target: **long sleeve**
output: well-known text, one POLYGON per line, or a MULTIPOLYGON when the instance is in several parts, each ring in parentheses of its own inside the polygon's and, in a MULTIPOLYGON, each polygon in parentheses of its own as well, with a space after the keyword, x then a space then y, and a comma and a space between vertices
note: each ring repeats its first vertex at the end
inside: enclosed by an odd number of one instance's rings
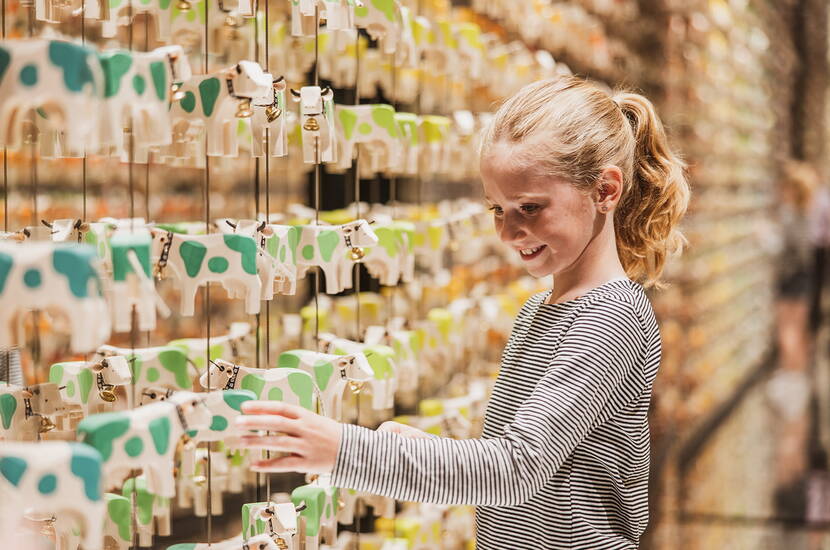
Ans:
POLYGON ((463 440, 441 439, 408 439, 393 433, 379 432, 352 425, 345 425, 332 481, 337 486, 365 491, 402 500, 449 504, 504 506, 522 504, 531 498, 550 480, 581 441, 595 429, 638 398, 647 387, 642 365, 646 341, 644 324, 631 302, 622 298, 588 302, 562 337, 545 373, 501 435, 493 438, 463 440))

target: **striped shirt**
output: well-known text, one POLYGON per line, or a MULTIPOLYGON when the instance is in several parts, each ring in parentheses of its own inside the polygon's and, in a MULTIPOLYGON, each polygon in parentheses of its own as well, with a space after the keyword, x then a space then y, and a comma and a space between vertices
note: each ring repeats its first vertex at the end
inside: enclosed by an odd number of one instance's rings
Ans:
POLYGON ((478 550, 527 549, 635 549, 648 521, 649 432, 647 418, 652 386, 660 361, 660 336, 652 308, 641 286, 627 279, 612 280, 573 300, 556 304, 544 304, 551 291, 535 294, 522 307, 502 356, 501 369, 486 411, 483 435, 478 439, 409 439, 393 433, 375 431, 353 425, 345 425, 331 484, 408 501, 476 505, 477 545, 478 550))

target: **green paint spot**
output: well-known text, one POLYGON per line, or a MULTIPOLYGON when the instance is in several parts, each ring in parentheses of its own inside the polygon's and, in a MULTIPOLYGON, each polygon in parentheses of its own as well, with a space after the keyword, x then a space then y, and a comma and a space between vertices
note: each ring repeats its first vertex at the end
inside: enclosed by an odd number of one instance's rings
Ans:
POLYGON ((180 101, 180 105, 184 111, 188 113, 192 113, 196 106, 196 102, 195 95, 190 91, 186 91, 184 97, 180 101))
POLYGON ((396 0, 371 0, 373 6, 384 14, 388 21, 392 22, 396 22, 396 11, 395 7, 396 3, 396 0))
MULTIPOLYGON (((0 82, 1 84, 10 63, 10 55, 7 49, 0 47, 0 82)), ((1 285, 0 289, 2 289, 1 285)))
POLYGON ((268 254, 272 257, 276 257, 280 239, 276 234, 266 239, 266 250, 268 254))
POLYGON ((134 492, 136 495, 136 506, 138 510, 137 521, 142 525, 147 525, 151 523, 153 516, 153 504, 156 496, 146 490, 146 480, 143 478, 131 478, 126 481, 122 489, 122 495, 129 499, 134 492))
POLYGON ((322 515, 324 508, 326 497, 324 490, 318 487, 306 485, 297 488, 292 492, 291 497, 292 503, 298 508, 303 501, 307 505, 303 511, 299 512, 299 516, 306 518, 306 535, 310 537, 316 537, 320 530, 322 515))
POLYGON ((0 458, 0 474, 8 480, 12 485, 17 486, 19 483, 27 468, 27 464, 25 460, 19 457, 11 456, 8 456, 0 458))
POLYGON ((62 70, 64 83, 67 89, 72 92, 80 92, 87 83, 95 86, 92 72, 88 64, 88 60, 91 52, 87 48, 68 42, 54 40, 49 42, 49 58, 52 63, 62 70))
POLYGON ((292 368, 297 369, 300 365, 300 358, 297 352, 291 351, 287 351, 280 354, 278 358, 278 368, 292 368))
POLYGON ((223 273, 228 270, 229 264, 228 260, 222 257, 212 257, 208 262, 208 268, 211 272, 216 273, 223 273))
POLYGON ((318 234, 317 239, 319 250, 322 258, 325 262, 329 262, 331 260, 334 251, 340 239, 339 235, 336 231, 326 230, 327 231, 322 231, 318 234))
POLYGON ((378 238, 379 244, 390 258, 394 258, 398 256, 398 242, 397 233, 389 227, 379 227, 374 231, 378 238))
POLYGON ((67 381, 66 388, 66 392, 68 397, 72 398, 75 394, 75 384, 74 382, 70 380, 71 381, 67 381))
POLYGON ((55 270, 67 278, 71 292, 78 298, 85 298, 89 297, 88 284, 91 278, 96 284, 98 297, 102 295, 101 282, 93 265, 96 258, 95 251, 90 245, 71 245, 53 250, 53 266, 55 270))
POLYGON ((358 115, 353 110, 344 108, 338 111, 338 116, 344 131, 344 135, 347 140, 351 140, 358 117, 358 115))
POLYGON ((125 413, 119 412, 113 412, 111 413, 104 413, 88 416, 80 422, 77 428, 77 432, 81 441, 97 449, 104 461, 108 461, 112 453, 113 440, 127 432, 130 425, 130 419, 125 413))
POLYGON ((167 73, 164 62, 157 61, 150 64, 150 71, 156 95, 159 101, 165 101, 167 97, 167 73))
POLYGON ((142 96, 146 88, 146 81, 144 77, 140 75, 134 75, 132 81, 132 85, 134 90, 138 96, 142 96))
POLYGON ((33 86, 37 83, 38 79, 38 71, 36 65, 28 64, 24 66, 20 72, 20 77, 21 83, 27 86, 33 86))
POLYGON ((144 272, 148 277, 151 275, 150 260, 151 238, 147 235, 136 235, 122 234, 113 237, 110 242, 112 255, 113 277, 114 281, 125 281, 127 274, 134 272, 132 265, 129 261, 128 255, 131 251, 134 252, 144 272))
POLYGON ((188 430, 186 433, 188 437, 192 438, 197 436, 198 434, 198 430, 188 430))
POLYGON ((137 436, 131 438, 125 443, 124 448, 127 455, 131 457, 135 457, 141 454, 143 450, 143 442, 141 438, 137 436))
POLYGON ((259 376, 251 374, 246 374, 243 378, 240 386, 242 389, 252 391, 255 395, 257 399, 259 399, 264 388, 265 384, 265 379, 259 376))
POLYGON ((226 247, 241 254, 241 264, 244 272, 254 275, 257 275, 256 260, 257 248, 256 241, 251 237, 245 235, 231 234, 227 234, 223 236, 226 247))
POLYGON ((398 126, 395 120, 395 111, 393 107, 389 105, 381 104, 372 107, 371 111, 373 121, 377 126, 386 130, 390 137, 395 139, 399 138, 398 126))
POLYGON ((83 444, 77 443, 68 443, 71 447, 71 456, 70 469, 72 473, 83 481, 85 493, 86 497, 91 501, 96 502, 102 498, 100 483, 101 481, 101 456, 95 449, 83 444))
POLYGON ((14 414, 17 408, 17 401, 13 395, 8 393, 0 395, 0 415, 2 415, 2 422, 3 428, 7 430, 10 428, 14 414))
POLYGON ((361 134, 366 135, 368 135, 372 133, 372 127, 369 123, 363 122, 365 123, 361 123, 358 127, 358 130, 361 134))
POLYGON ((167 547, 167 550, 195 550, 197 543, 181 543, 173 545, 167 547))
POLYGON ((173 347, 168 347, 163 351, 159 352, 158 359, 164 369, 172 373, 175 379, 176 386, 181 389, 188 390, 192 388, 192 381, 188 374, 187 354, 180 349, 173 347))
POLYGON ((132 382, 134 383, 140 380, 142 369, 143 363, 141 359, 137 356, 132 355, 128 357, 128 364, 129 364, 132 376, 132 382))
POLYGON ((64 371, 63 364, 59 363, 55 363, 50 367, 49 378, 49 382, 61 385, 63 381, 64 371))
POLYGON ((162 10, 166 10, 169 8, 171 0, 159 0, 158 4, 160 9, 162 10))
POLYGON ((41 285, 42 281, 40 270, 33 268, 27 270, 24 274, 23 280, 27 287, 32 288, 37 288, 41 285))
POLYGON ((268 400, 279 401, 283 401, 283 393, 281 389, 277 387, 272 387, 268 393, 268 400))
POLYGON ((77 379, 78 388, 80 395, 81 402, 85 404, 88 402, 89 394, 93 384, 93 373, 88 369, 82 369, 79 373, 77 379))
POLYGON ((46 495, 50 494, 56 490, 57 484, 57 477, 53 474, 47 474, 42 476, 38 482, 38 490, 41 494, 46 495))
POLYGON ((162 417, 151 420, 149 424, 149 430, 156 450, 159 455, 162 455, 166 453, 170 444, 170 419, 167 417, 162 417))
POLYGON ((130 500, 122 496, 106 492, 105 496, 107 500, 107 514, 110 519, 118 528, 118 535, 122 541, 128 542, 132 541, 131 510, 130 500))
POLYGON ((279 257, 279 258, 281 262, 285 262, 286 256, 286 250, 287 250, 285 246, 284 246, 280 248, 279 257))
POLYGON ((193 278, 197 276, 201 268, 201 265, 207 252, 206 246, 198 242, 185 240, 181 245, 179 249, 179 253, 185 265, 186 271, 189 277, 193 278))
POLYGON ((147 369, 146 374, 147 381, 151 382, 155 382, 159 379, 160 375, 159 370, 153 367, 151 367, 147 369))
POLYGON ((292 254, 292 261, 295 266, 297 263, 297 259, 296 254, 298 245, 300 241, 302 230, 300 227, 292 226, 289 230, 287 236, 290 250, 292 254))
POLYGON ((299 405, 309 410, 313 410, 314 383, 310 376, 306 374, 295 373, 291 373, 288 377, 289 386, 294 394, 298 397, 299 405))
POLYGON ((314 373, 317 384, 321 391, 324 391, 328 386, 329 381, 334 371, 333 365, 329 362, 320 362, 314 366, 314 373))
POLYGON ((355 16, 359 18, 364 18, 368 16, 369 12, 369 11, 368 7, 364 6, 356 6, 354 10, 355 16))
POLYGON ((213 77, 205 80, 199 83, 198 87, 201 100, 203 114, 208 118, 212 115, 220 89, 220 82, 218 78, 213 77))
POLYGON ((0 293, 2 293, 9 273, 11 270, 13 263, 12 257, 10 255, 0 252, 0 293))
POLYGON ((312 260, 314 256, 314 247, 311 245, 307 245, 303 247, 302 252, 302 256, 307 260, 312 260))
POLYGON ((241 406, 244 402, 255 399, 257 397, 253 392, 245 390, 227 390, 223 392, 223 401, 232 409, 241 412, 241 406))
POLYGON ((108 98, 116 96, 120 90, 121 80, 131 67, 133 59, 130 54, 123 52, 116 52, 99 55, 99 59, 102 67, 105 79, 105 97, 108 98))
POLYGON ((228 422, 226 418, 220 415, 214 415, 210 427, 210 431, 223 431, 228 427, 228 422))

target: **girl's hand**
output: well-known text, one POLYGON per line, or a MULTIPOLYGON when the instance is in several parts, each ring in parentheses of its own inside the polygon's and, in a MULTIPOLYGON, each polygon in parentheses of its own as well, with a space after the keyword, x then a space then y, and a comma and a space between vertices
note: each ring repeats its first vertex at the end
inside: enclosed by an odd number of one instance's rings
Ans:
POLYGON ((398 434, 405 437, 417 439, 428 439, 436 437, 433 435, 408 425, 392 421, 386 421, 379 426, 376 431, 397 433, 398 434))
POLYGON ((246 448, 291 453, 286 456, 254 461, 251 466, 252 470, 262 472, 295 472, 325 474, 331 473, 334 467, 339 449, 342 433, 342 425, 334 420, 313 413, 301 407, 273 401, 248 401, 242 404, 242 414, 235 421, 240 428, 254 430, 266 430, 273 433, 266 435, 245 435, 241 437, 241 447, 246 448))

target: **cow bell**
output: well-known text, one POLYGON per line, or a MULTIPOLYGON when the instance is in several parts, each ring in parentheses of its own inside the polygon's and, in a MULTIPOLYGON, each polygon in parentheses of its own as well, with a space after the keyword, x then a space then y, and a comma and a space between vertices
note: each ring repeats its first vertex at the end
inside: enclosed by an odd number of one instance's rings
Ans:
POLYGON ((315 117, 309 117, 303 125, 303 129, 307 131, 313 131, 315 132, 320 130, 319 124, 315 117))
POLYGON ((181 83, 173 83, 171 86, 171 100, 174 102, 179 101, 185 97, 185 93, 181 89, 181 83))
POLYGON ((198 475, 200 476, 194 476, 192 479, 193 483, 197 485, 202 486, 206 484, 207 482, 207 477, 203 475, 198 475))
POLYGON ((350 258, 354 261, 359 261, 365 256, 365 252, 363 248, 357 247, 352 247, 350 253, 350 258))
POLYGON ((176 6, 177 9, 182 12, 186 12, 193 8, 192 7, 190 0, 179 0, 176 6))
POLYGON ((237 111, 235 115, 238 118, 248 118, 252 116, 253 112, 251 107, 251 103, 250 99, 245 98, 240 101, 238 105, 237 111))
POLYGON ((115 394, 112 390, 108 389, 103 390, 99 391, 99 396, 102 400, 106 402, 111 403, 117 400, 117 398, 115 394))
POLYGON ((288 546, 286 541, 281 537, 277 535, 274 535, 273 539, 275 543, 280 550, 287 550, 288 546))
POLYGON ((274 105, 269 105, 265 111, 268 124, 274 122, 282 114, 282 110, 274 105))
POLYGON ((38 429, 39 433, 44 433, 53 430, 56 426, 48 417, 42 416, 40 418, 40 423, 38 429))
POLYGON ((349 380, 349 388, 352 393, 356 395, 360 393, 362 390, 365 384, 363 381, 357 381, 349 380))

